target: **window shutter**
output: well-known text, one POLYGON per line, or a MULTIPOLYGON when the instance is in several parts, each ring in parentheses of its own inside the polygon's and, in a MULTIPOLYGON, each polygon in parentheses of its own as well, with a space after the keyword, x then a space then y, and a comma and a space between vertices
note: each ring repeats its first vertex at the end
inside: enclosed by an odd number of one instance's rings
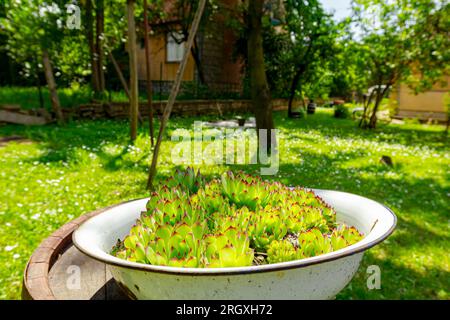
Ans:
POLYGON ((167 35, 167 62, 181 62, 184 52, 184 42, 180 43, 176 43, 178 42, 174 39, 174 37, 178 40, 182 40, 182 36, 179 32, 174 32, 170 33, 170 31, 167 35))

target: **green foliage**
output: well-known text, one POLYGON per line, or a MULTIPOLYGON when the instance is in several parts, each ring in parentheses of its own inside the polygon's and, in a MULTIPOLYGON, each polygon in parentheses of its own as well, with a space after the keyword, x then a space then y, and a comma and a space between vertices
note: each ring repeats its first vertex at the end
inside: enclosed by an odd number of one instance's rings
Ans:
MULTIPOLYGON (((19 105, 24 109, 33 109, 40 108, 39 93, 37 87, 0 87, 0 104, 15 104, 19 105)), ((74 82, 70 87, 57 89, 62 108, 74 108, 91 102, 93 97, 92 87, 85 85, 80 86, 78 82, 74 82)), ((107 91, 106 94, 113 102, 128 102, 129 100, 124 91, 107 91)), ((47 87, 43 87, 42 90, 44 103, 44 107, 50 110, 51 109, 49 93, 47 87)), ((146 100, 146 93, 140 90, 140 95, 139 99, 143 104, 146 100)), ((153 92, 153 101, 158 101, 160 97, 158 92, 153 92)), ((180 97, 180 101, 189 97, 180 97)), ((163 100, 168 98, 166 96, 162 96, 163 100)))
POLYGON ((305 107, 301 106, 297 108, 296 107, 295 113, 296 117, 300 119, 304 119, 308 117, 307 110, 306 111, 305 107))
POLYGON ((230 172, 224 173, 220 180, 213 180, 205 185, 203 177, 189 168, 184 172, 178 171, 168 183, 152 194, 147 206, 147 210, 132 228, 129 234, 112 249, 112 254, 125 260, 148 264, 181 267, 206 267, 210 268, 248 266, 252 265, 254 258, 254 252, 267 252, 267 262, 278 262, 315 256, 337 250, 357 242, 361 239, 361 235, 354 229, 343 226, 336 227, 336 213, 312 192, 299 188, 292 189, 276 182, 270 183, 243 173, 234 174, 230 172), (298 241, 292 253, 288 255, 284 253, 286 237, 298 241), (277 249, 281 242, 281 254, 277 249))
POLYGON ((268 78, 272 89, 277 97, 288 97, 293 94, 302 97, 305 93, 308 98, 313 99, 328 95, 331 86, 332 74, 329 67, 333 57, 336 53, 336 42, 340 26, 335 24, 331 16, 325 12, 320 1, 285 1, 284 4, 286 13, 282 31, 275 29, 268 20, 264 29, 264 49, 268 78))
POLYGON ((0 27, 7 37, 6 51, 11 58, 22 66, 21 77, 33 79, 38 72, 42 71, 41 57, 44 49, 48 51, 55 69, 55 76, 66 83, 79 80, 87 74, 88 64, 87 46, 83 46, 83 33, 78 30, 70 30, 65 25, 68 15, 66 8, 59 2, 47 2, 42 0, 20 1, 7 0, 5 4, 7 14, 5 18, 0 18, 0 27))
POLYGON ((369 85, 369 75, 367 71, 365 52, 362 48, 360 43, 352 38, 351 21, 346 20, 341 23, 340 41, 335 45, 337 46, 336 53, 329 62, 330 66, 329 68, 332 72, 332 83, 330 86, 330 96, 335 97, 341 97, 349 100, 354 98, 353 94, 365 94, 369 85))
POLYGON ((348 108, 348 107, 343 104, 336 104, 334 108, 334 117, 337 118, 344 119, 349 117, 350 116, 350 112, 348 108))
MULTIPOLYGON (((60 1, 31 0, 23 1, 3 0, 2 7, 7 14, 0 14, 0 33, 6 37, 5 50, 12 59, 22 67, 20 74, 23 79, 32 79, 26 82, 35 84, 34 76, 42 71, 41 58, 43 49, 48 49, 55 73, 57 83, 67 85, 73 82, 86 83, 91 72, 90 65, 89 43, 87 37, 87 23, 91 22, 94 30, 96 21, 88 21, 86 6, 87 1, 60 1), (80 29, 67 29, 66 23, 70 14, 67 10, 67 5, 72 2, 80 7, 81 21, 80 29)), ((126 0, 108 0, 104 8, 104 32, 100 35, 105 55, 103 61, 108 61, 106 54, 110 51, 118 50, 121 56, 127 56, 124 44, 127 40, 126 0)), ((147 0, 150 6, 149 19, 165 18, 162 10, 163 2, 159 0, 147 0)), ((143 22, 143 0, 138 0, 135 11, 136 23, 139 27, 143 22)), ((109 77, 108 86, 115 81, 116 74, 111 66, 109 77)), ((95 11, 100 2, 92 0, 95 20, 95 11)), ((142 36, 142 30, 138 28, 138 34, 142 36)), ((125 76, 128 70, 124 70, 125 76)))
MULTIPOLYGON (((0 87, 0 104, 15 104, 20 105, 24 110, 40 108, 39 93, 37 88, 29 87, 28 88, 22 87, 0 87)), ((81 87, 75 84, 73 87, 67 88, 62 88, 58 90, 58 94, 62 107, 67 108, 75 108, 82 104, 89 103, 92 96, 91 88, 85 86, 81 87)), ((51 109, 49 93, 46 87, 42 89, 44 108, 49 110, 51 109)))
POLYGON ((447 31, 450 25, 450 5, 448 1, 416 0, 395 1, 391 2, 376 0, 359 0, 354 2, 354 9, 357 25, 361 29, 360 53, 364 56, 365 70, 369 85, 378 87, 368 100, 365 108, 370 111, 370 120, 366 119, 366 111, 361 122, 361 126, 375 129, 380 102, 394 85, 403 82, 407 84, 418 93, 431 88, 433 84, 441 82, 450 70, 450 54, 448 49, 450 45, 450 39, 447 31))

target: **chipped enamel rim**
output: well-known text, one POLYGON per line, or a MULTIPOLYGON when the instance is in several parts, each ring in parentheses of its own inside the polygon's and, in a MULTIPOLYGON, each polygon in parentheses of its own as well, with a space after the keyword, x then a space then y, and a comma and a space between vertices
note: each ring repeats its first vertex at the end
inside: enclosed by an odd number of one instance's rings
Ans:
POLYGON ((145 208, 148 198, 130 201, 115 206, 85 221, 73 234, 73 243, 81 252, 94 259, 112 266, 149 272, 163 273, 175 275, 202 276, 235 275, 253 273, 272 272, 300 268, 336 260, 366 251, 385 240, 395 229, 397 222, 397 217, 388 207, 369 199, 356 195, 342 192, 312 189, 313 192, 336 210, 338 222, 356 227, 365 236, 362 240, 348 247, 329 253, 305 259, 266 265, 228 268, 185 268, 150 265, 126 261, 110 255, 109 252, 116 242, 118 238, 123 239, 145 208))

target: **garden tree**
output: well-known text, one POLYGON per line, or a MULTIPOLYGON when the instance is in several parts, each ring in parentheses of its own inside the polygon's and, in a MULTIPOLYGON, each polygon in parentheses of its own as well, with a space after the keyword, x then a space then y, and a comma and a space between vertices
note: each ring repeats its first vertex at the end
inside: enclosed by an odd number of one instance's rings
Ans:
MULTIPOLYGON (((319 0, 311 0, 307 1, 299 0, 285 0, 286 14, 286 22, 284 26, 286 34, 291 38, 290 49, 282 53, 284 55, 283 64, 290 74, 288 77, 290 80, 288 113, 288 117, 292 117, 293 113, 292 111, 293 103, 297 90, 302 97, 303 86, 303 82, 308 81, 311 83, 323 79, 323 74, 327 75, 324 67, 330 59, 335 50, 334 46, 337 33, 337 29, 330 15, 325 13, 319 0)), ((314 89, 317 91, 318 86, 310 86, 310 93, 315 94, 314 89)))
POLYGON ((56 3, 50 5, 43 1, 39 0, 31 0, 24 4, 14 1, 7 1, 5 6, 7 11, 6 18, 2 19, 1 23, 8 37, 8 52, 13 59, 24 66, 30 74, 37 72, 34 61, 36 57, 40 57, 44 70, 47 83, 50 94, 52 108, 57 118, 59 123, 64 123, 64 119, 57 91, 54 71, 53 60, 57 55, 59 48, 56 46, 62 44, 65 33, 65 29, 63 24, 65 11, 61 10, 56 3))
MULTIPOLYGON (((277 31, 269 20, 265 19, 263 22, 263 44, 267 78, 272 95, 278 98, 289 98, 289 89, 292 70, 286 67, 287 53, 292 49, 292 42, 288 32, 281 32, 277 31)), ((246 39, 239 39, 240 43, 244 41, 246 46, 246 39)), ((239 48, 243 44, 238 44, 238 50, 243 50, 239 48)), ((246 51, 242 53, 246 55, 246 51)))
MULTIPOLYGON (((112 66, 122 86, 125 93, 130 101, 130 137, 132 141, 136 139, 137 133, 137 125, 138 121, 142 121, 139 111, 138 99, 137 48, 136 49, 138 28, 135 26, 141 24, 143 13, 143 1, 137 1, 109 0, 106 2, 91 2, 96 4, 95 11, 95 20, 96 36, 90 35, 93 31, 94 20, 91 16, 91 23, 87 23, 86 28, 91 28, 92 32, 85 32, 87 37, 91 54, 93 83, 94 91, 101 92, 105 90, 106 84, 104 78, 104 56, 108 56, 112 66), (121 69, 121 65, 114 56, 114 51, 121 53, 128 51, 128 67, 125 71, 121 69), (98 82, 96 91, 94 82, 98 82), (130 81, 125 80, 129 76, 130 81)), ((155 0, 150 3, 159 3, 159 0, 155 0)), ((87 9, 87 1, 85 4, 87 9)))
POLYGON ((137 137, 138 118, 139 108, 138 81, 137 51, 136 34, 136 29, 134 13, 135 5, 135 0, 127 0, 127 4, 126 8, 127 12, 128 30, 128 50, 129 54, 130 76, 130 90, 129 88, 130 96, 130 104, 129 108, 130 112, 130 137, 131 141, 135 141, 137 137))
POLYGON ((406 83, 417 92, 425 90, 441 79, 443 75, 449 73, 449 56, 450 38, 448 32, 450 24, 450 6, 447 1, 423 0, 404 0, 392 2, 377 0, 358 0, 353 3, 357 24, 361 31, 361 44, 370 84, 375 87, 369 96, 360 125, 365 128, 375 128, 377 123, 377 113, 384 97, 395 84, 402 82, 406 83))
POLYGON ((267 78, 265 65, 263 43, 263 27, 264 5, 264 0, 246 0, 245 16, 247 39, 247 57, 248 71, 250 83, 252 104, 256 120, 256 124, 258 131, 258 137, 260 129, 266 129, 267 134, 266 138, 268 151, 270 151, 271 145, 276 143, 272 139, 271 130, 274 129, 273 112, 270 91, 267 78))
POLYGON ((83 0, 82 3, 85 9, 85 16, 84 23, 90 56, 90 62, 92 81, 92 86, 94 93, 98 95, 105 90, 104 62, 104 47, 103 42, 104 36, 105 14, 104 0, 92 1, 94 0, 83 0))
MULTIPOLYGON (((104 10, 104 23, 103 32, 100 41, 103 51, 108 57, 120 83, 125 93, 130 101, 130 136, 133 141, 137 132, 137 121, 142 123, 143 120, 139 112, 138 95, 137 87, 138 83, 137 72, 137 62, 136 43, 140 37, 144 38, 145 28, 144 24, 142 20, 144 9, 144 4, 142 0, 134 1, 133 8, 133 15, 129 14, 128 8, 130 8, 129 3, 119 0, 109 0, 105 3, 104 10), (115 57, 114 52, 119 53, 118 58, 126 57, 128 52, 128 60, 125 66, 122 58, 120 62, 115 57), (131 30, 129 26, 134 25, 131 30), (129 77, 130 81, 125 80, 129 77), (123 10, 126 6, 127 10, 123 10), (141 24, 144 27, 140 28, 141 24)), ((160 15, 161 11, 161 0, 153 0, 148 2, 151 6, 150 13, 152 19, 154 15, 160 15)), ((111 77, 108 77, 109 87, 111 87, 111 77)), ((151 92, 148 98, 151 104, 151 92)), ((149 110, 149 119, 153 118, 149 110)), ((154 121, 150 120, 150 127, 154 121)), ((150 135, 152 135, 152 129, 150 129, 150 135)))
MULTIPOLYGON (((273 113, 271 99, 271 87, 276 90, 278 82, 273 80, 278 76, 279 70, 283 70, 277 59, 285 47, 286 39, 274 31, 274 25, 270 22, 276 20, 278 24, 283 18, 284 10, 276 8, 273 4, 276 1, 249 1, 245 1, 227 16, 226 22, 226 26, 233 29, 235 33, 239 36, 235 44, 235 55, 243 56, 245 63, 245 68, 246 80, 249 84, 253 110, 256 120, 256 125, 259 133, 259 129, 267 129, 267 135, 268 149, 272 142, 270 130, 274 128, 273 113)), ((277 1, 279 5, 282 1, 277 1)), ((273 145, 277 142, 273 140, 273 145)))
POLYGON ((341 97, 348 100, 353 100, 358 97, 360 97, 367 91, 368 83, 368 75, 366 71, 366 64, 364 52, 361 45, 351 37, 351 31, 346 30, 343 32, 347 35, 345 38, 341 37, 336 41, 336 51, 335 53, 328 62, 329 68, 332 72, 332 82, 330 86, 330 96, 341 97))
POLYGON ((356 40, 356 31, 353 27, 353 22, 351 17, 349 17, 336 24, 337 37, 334 44, 334 54, 327 59, 327 68, 332 74, 329 90, 329 95, 335 97, 340 97, 346 100, 352 100, 363 95, 367 91, 368 83, 368 75, 366 71, 366 63, 363 49, 360 42, 356 40))
MULTIPOLYGON (((123 89, 128 98, 130 98, 129 85, 127 78, 129 77, 129 70, 127 66, 129 63, 129 59, 127 59, 126 45, 128 34, 128 24, 127 13, 124 9, 126 2, 122 0, 108 0, 104 9, 104 24, 101 42, 104 51, 108 57, 123 89), (115 54, 120 54, 116 56, 121 60, 116 59, 115 54)), ((140 13, 138 7, 135 7, 135 19, 137 19, 140 13)), ((112 83, 115 80, 108 76, 108 87, 111 87, 112 83)))
MULTIPOLYGON (((80 3, 83 8, 83 28, 80 33, 84 36, 86 46, 81 46, 78 43, 78 48, 88 47, 90 57, 89 66, 91 77, 92 87, 96 95, 100 95, 106 88, 105 71, 107 64, 104 59, 108 57, 115 72, 126 94, 129 95, 128 90, 128 84, 124 81, 128 71, 121 69, 121 61, 117 61, 114 56, 115 51, 121 54, 125 52, 124 44, 126 40, 128 32, 127 23, 127 17, 123 6, 127 3, 123 0, 104 0, 100 1, 88 0, 81 0, 80 3)), ((135 9, 135 19, 139 20, 142 13, 142 9, 138 5, 135 9)), ((108 85, 110 86, 113 79, 108 76, 108 85)), ((143 0, 138 0, 140 6, 143 0)))
POLYGON ((92 88, 97 95, 102 93, 105 89, 104 60, 104 50, 105 14, 105 5, 104 0, 99 0, 95 1, 91 0, 82 0, 81 3, 83 5, 85 14, 84 18, 84 26, 90 54, 90 62, 92 81, 92 88))

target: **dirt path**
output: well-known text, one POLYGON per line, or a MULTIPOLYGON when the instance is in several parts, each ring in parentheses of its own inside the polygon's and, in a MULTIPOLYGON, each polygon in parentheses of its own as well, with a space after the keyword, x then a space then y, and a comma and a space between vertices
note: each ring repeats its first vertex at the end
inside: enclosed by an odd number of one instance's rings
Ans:
POLYGON ((28 139, 18 136, 9 136, 7 137, 0 137, 0 147, 4 147, 5 146, 10 142, 27 143, 32 143, 32 141, 28 139))

